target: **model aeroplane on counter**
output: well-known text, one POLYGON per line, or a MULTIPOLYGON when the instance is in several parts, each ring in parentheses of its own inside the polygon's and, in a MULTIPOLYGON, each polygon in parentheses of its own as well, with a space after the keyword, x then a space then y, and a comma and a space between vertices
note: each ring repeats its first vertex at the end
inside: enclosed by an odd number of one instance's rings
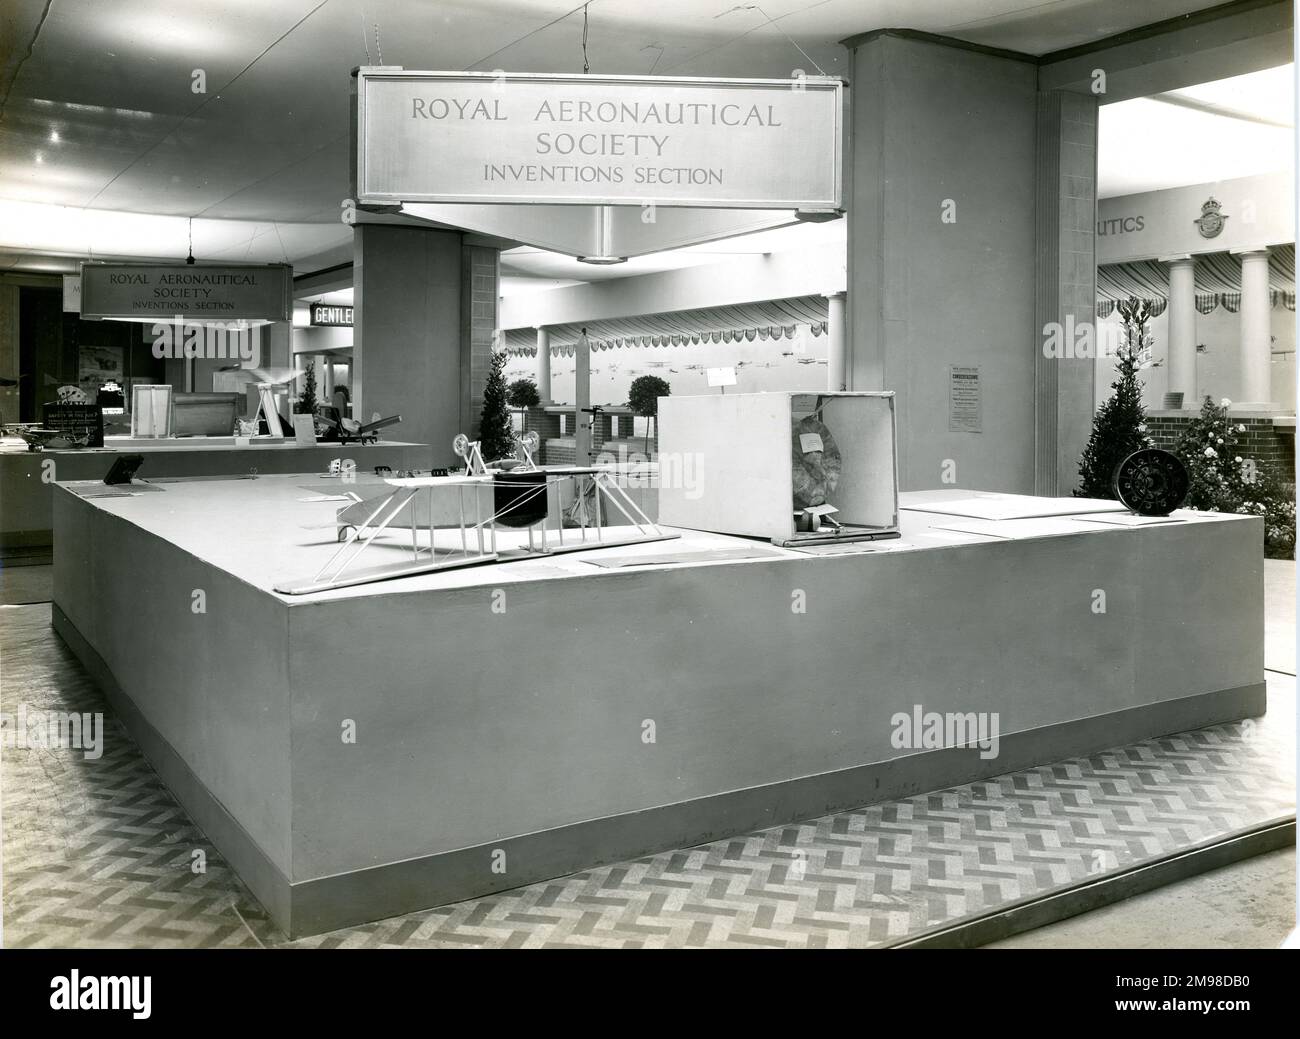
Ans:
POLYGON ((51 429, 32 424, 9 424, 0 427, 0 436, 17 436, 25 442, 29 451, 72 449, 79 449, 87 447, 89 442, 89 434, 74 434, 64 430, 51 429))
POLYGON ((338 549, 311 578, 275 585, 277 593, 299 595, 465 566, 678 538, 649 519, 618 484, 613 470, 599 467, 539 467, 532 459, 538 443, 535 432, 518 437, 511 468, 483 462, 478 443, 458 434, 452 446, 465 463, 465 472, 442 476, 382 478, 383 490, 371 498, 349 490, 351 500, 336 512, 338 549), (390 553, 400 547, 403 559, 357 569, 352 564, 386 532, 403 531, 402 541, 381 540, 377 547, 390 553), (499 527, 527 532, 527 542, 504 548, 498 541, 499 527), (568 493, 583 507, 561 511, 558 505, 568 493), (573 523, 566 537, 565 518, 573 523), (625 521, 607 525, 605 518, 625 521), (410 530, 409 548, 404 536, 410 530))
POLYGON ((366 444, 377 442, 379 430, 400 423, 402 419, 401 415, 379 418, 364 424, 354 419, 339 415, 337 407, 324 407, 319 409, 315 417, 318 423, 326 428, 320 439, 324 442, 345 444, 354 443, 366 444))

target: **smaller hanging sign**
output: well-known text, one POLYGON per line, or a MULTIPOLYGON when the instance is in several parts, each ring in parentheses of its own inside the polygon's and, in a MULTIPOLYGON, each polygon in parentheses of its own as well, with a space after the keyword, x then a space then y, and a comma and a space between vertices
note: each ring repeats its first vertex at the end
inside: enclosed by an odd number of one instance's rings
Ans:
POLYGON ((289 321, 292 311, 292 267, 285 264, 227 266, 88 263, 81 264, 81 316, 89 320, 158 320, 180 316, 208 322, 240 320, 289 321))
POLYGON ((354 323, 353 316, 353 307, 349 305, 333 305, 321 303, 311 303, 310 308, 310 325, 315 326, 338 327, 352 327, 354 323))

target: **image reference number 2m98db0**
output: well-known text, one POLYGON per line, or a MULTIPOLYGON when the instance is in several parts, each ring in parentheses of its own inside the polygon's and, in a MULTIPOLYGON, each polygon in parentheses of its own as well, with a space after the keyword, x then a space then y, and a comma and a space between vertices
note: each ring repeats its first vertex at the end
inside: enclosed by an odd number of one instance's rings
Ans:
POLYGON ((1115 987, 1149 989, 1156 988, 1204 988, 1249 987, 1251 978, 1245 975, 1165 975, 1148 977, 1134 977, 1116 976, 1115 987))

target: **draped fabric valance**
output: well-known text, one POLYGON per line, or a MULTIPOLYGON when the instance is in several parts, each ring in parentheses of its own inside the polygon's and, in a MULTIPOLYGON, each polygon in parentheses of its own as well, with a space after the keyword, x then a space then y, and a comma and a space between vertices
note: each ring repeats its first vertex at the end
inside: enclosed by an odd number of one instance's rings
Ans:
MULTIPOLYGON (((1154 316, 1163 313, 1168 304, 1169 278, 1167 265, 1155 260, 1143 260, 1134 262, 1102 265, 1097 269, 1097 315, 1103 319, 1112 313, 1117 302, 1133 296, 1152 301, 1154 316)), ((1195 256, 1195 305, 1198 312, 1208 314, 1220 306, 1232 313, 1239 313, 1241 296, 1241 276, 1240 257, 1227 252, 1220 252, 1195 256)), ((1295 311, 1295 245, 1288 244, 1271 248, 1269 258, 1270 301, 1273 307, 1282 306, 1289 310, 1295 311)))
MULTIPOLYGON (((828 303, 823 295, 811 295, 786 299, 607 320, 549 326, 552 355, 572 356, 582 328, 586 327, 591 349, 602 350, 624 347, 661 347, 705 343, 722 343, 793 339, 800 325, 810 326, 812 336, 824 336, 828 317, 828 303)), ((505 330, 505 352, 515 356, 536 356, 536 328, 526 327, 505 330)))

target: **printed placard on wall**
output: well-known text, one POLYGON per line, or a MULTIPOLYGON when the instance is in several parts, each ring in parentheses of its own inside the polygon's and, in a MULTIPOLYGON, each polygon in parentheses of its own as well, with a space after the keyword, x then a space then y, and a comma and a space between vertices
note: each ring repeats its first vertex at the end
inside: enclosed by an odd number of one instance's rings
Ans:
POLYGON ((949 371, 949 432, 982 432, 982 393, 979 367, 950 366, 949 371))
POLYGON ((542 203, 690 206, 829 210, 840 208, 843 83, 838 79, 748 80, 585 75, 427 72, 362 68, 357 74, 356 187, 359 202, 542 203))
POLYGON ((292 307, 292 267, 282 264, 245 266, 165 265, 85 263, 81 264, 81 314, 83 319, 143 319, 162 320, 179 315, 203 321, 258 320, 289 321, 292 307))

